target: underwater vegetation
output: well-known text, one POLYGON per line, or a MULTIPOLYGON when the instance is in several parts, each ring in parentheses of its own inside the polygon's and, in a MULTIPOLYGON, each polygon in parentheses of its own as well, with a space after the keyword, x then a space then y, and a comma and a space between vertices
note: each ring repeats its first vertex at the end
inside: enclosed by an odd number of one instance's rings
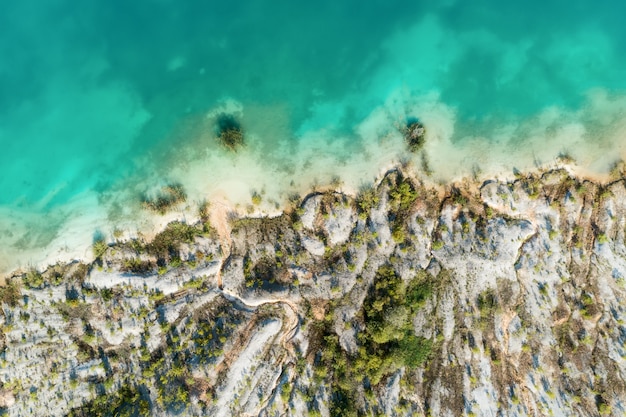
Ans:
POLYGON ((408 123, 404 133, 405 140, 411 152, 417 152, 423 147, 425 140, 425 136, 426 130, 423 124, 417 121, 413 121, 408 123))
POLYGON ((217 138, 220 144, 231 151, 235 151, 240 147, 244 145, 244 135, 242 127, 239 121, 235 119, 235 117, 231 115, 222 113, 217 120, 218 136, 217 138))
POLYGON ((172 183, 162 187, 158 193, 154 196, 150 196, 145 194, 141 196, 141 202, 143 207, 150 210, 158 212, 160 214, 164 214, 175 205, 180 203, 186 201, 187 196, 183 186, 179 183, 172 183))

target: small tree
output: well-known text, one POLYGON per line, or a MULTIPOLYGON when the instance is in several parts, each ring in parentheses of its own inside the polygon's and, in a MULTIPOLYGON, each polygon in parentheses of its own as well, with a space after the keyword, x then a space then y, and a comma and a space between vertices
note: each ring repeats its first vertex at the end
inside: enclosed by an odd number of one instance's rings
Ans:
POLYGON ((108 246, 104 240, 98 240, 93 243, 92 248, 93 253, 96 259, 100 259, 105 253, 108 247, 108 246))

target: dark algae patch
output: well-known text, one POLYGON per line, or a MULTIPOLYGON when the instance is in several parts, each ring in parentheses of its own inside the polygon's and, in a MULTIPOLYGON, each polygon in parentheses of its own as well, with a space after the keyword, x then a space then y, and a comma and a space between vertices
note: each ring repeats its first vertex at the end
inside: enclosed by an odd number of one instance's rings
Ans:
POLYGON ((244 145, 244 134, 243 129, 239 121, 234 116, 226 114, 221 114, 217 120, 218 140, 220 144, 230 151, 235 151, 240 147, 244 145))

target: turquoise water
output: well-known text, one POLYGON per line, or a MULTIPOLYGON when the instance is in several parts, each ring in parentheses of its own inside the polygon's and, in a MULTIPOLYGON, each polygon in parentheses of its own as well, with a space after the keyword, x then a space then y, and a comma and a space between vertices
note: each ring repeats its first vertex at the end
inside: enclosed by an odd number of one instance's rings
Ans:
MULTIPOLYGON (((520 126, 550 108, 584 122, 591 132, 618 122, 623 114, 619 100, 626 90, 626 25, 622 24, 625 6, 621 2, 561 1, 502 2, 330 1, 307 2, 246 0, 234 3, 201 0, 105 1, 27 0, 0 5, 0 207, 9 213, 28 212, 47 216, 85 192, 95 192, 103 202, 123 184, 166 181, 170 169, 198 156, 199 131, 212 129, 203 116, 230 98, 244 108, 243 127, 258 134, 255 147, 271 155, 271 163, 288 165, 295 145, 311 139, 307 132, 323 130, 328 137, 343 136, 346 146, 367 146, 353 129, 393 94, 406 102, 405 117, 419 117, 410 106, 428 93, 454 113, 452 143, 461 143, 470 135, 488 142, 506 126, 520 126), (602 91, 609 96, 608 104, 593 107, 589 98, 592 91, 602 91), (282 152, 274 144, 287 144, 282 152)), ((515 129, 507 138, 513 153, 525 139, 524 132, 515 129)), ((59 215, 48 223, 58 229, 66 217, 59 215)), ((5 242, 14 242, 17 235, 4 230, 5 242)), ((294 175, 288 168, 275 175, 294 175)), ((350 163, 350 153, 342 156, 342 162, 350 163)), ((584 136, 591 144, 596 138, 591 134, 584 136)))

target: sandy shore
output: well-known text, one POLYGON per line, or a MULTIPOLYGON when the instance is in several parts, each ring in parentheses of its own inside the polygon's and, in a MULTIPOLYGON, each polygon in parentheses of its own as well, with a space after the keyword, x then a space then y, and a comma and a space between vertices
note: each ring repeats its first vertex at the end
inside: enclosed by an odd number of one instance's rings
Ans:
MULTIPOLYGON (((193 223, 199 221, 197 200, 191 200, 164 216, 146 211, 136 214, 123 223, 110 221, 106 215, 106 210, 96 211, 82 211, 76 208, 69 212, 70 219, 56 232, 57 237, 43 247, 23 248, 6 246, 0 261, 0 275, 7 275, 13 271, 25 270, 30 268, 43 269, 58 262, 69 262, 74 260, 93 261, 91 249, 95 230, 102 232, 108 242, 112 242, 114 230, 123 232, 117 239, 140 238, 150 240, 170 222, 178 220, 193 223)), ((257 206, 250 203, 249 198, 252 188, 244 189, 244 183, 239 183, 237 187, 230 190, 234 193, 225 193, 223 188, 207 196, 207 200, 211 202, 210 219, 224 243, 228 243, 230 231, 229 218, 249 216, 259 217, 279 215, 289 203, 280 199, 281 195, 265 193, 267 200, 257 206)), ((346 178, 339 187, 330 183, 316 186, 316 190, 337 189, 354 196, 365 179, 373 183, 377 181, 390 169, 398 165, 391 163, 383 166, 375 173, 371 171, 362 176, 346 178)), ((610 175, 571 165, 556 162, 542 169, 564 168, 576 176, 603 183, 611 179, 610 175)), ((513 171, 498 171, 483 172, 478 180, 473 179, 469 180, 478 187, 484 179, 495 178, 502 180, 514 179, 513 171)), ((443 188, 450 183, 424 176, 419 170, 413 170, 409 165, 408 169, 425 180, 430 186, 443 188)), ((312 191, 311 184, 297 189, 300 196, 312 191)), ((470 173, 453 178, 452 182, 470 178, 470 173)))
POLYGON ((386 103, 373 111, 349 134, 342 135, 322 129, 307 132, 294 141, 286 139, 285 116, 280 108, 252 109, 248 115, 239 103, 229 101, 186 126, 185 135, 192 138, 176 149, 163 149, 163 155, 150 155, 156 160, 141 176, 118 186, 105 195, 87 192, 44 216, 37 212, 11 211, 0 212, 0 243, 4 246, 0 256, 0 274, 6 274, 18 268, 44 268, 50 264, 78 259, 90 261, 94 235, 99 232, 109 241, 139 237, 149 240, 168 223, 175 220, 197 222, 200 201, 214 202, 212 219, 217 222, 223 237, 228 234, 227 216, 277 216, 294 196, 301 197, 313 190, 333 188, 354 195, 363 186, 373 184, 394 166, 402 165, 434 187, 466 179, 479 183, 487 179, 509 180, 514 178, 514 170, 525 172, 566 166, 573 175, 599 182, 609 181, 611 167, 626 156, 626 121, 618 116, 626 105, 601 94, 590 98, 589 109, 568 115, 551 108, 519 125, 501 126, 493 138, 465 137, 460 140, 455 137, 455 111, 441 102, 436 94, 399 100, 400 91, 390 95, 386 103), (187 192, 188 200, 164 216, 142 209, 137 198, 142 190, 163 182, 164 178, 183 184, 187 192), (210 128, 217 114, 226 111, 248 121, 246 146, 233 155, 218 146, 210 128), (406 149, 401 129, 406 123, 407 115, 418 115, 427 129, 426 144, 419 154, 411 154, 406 149), (588 119, 599 109, 603 109, 605 116, 601 121, 588 119), (520 143, 513 141, 518 135, 527 138, 520 143))

